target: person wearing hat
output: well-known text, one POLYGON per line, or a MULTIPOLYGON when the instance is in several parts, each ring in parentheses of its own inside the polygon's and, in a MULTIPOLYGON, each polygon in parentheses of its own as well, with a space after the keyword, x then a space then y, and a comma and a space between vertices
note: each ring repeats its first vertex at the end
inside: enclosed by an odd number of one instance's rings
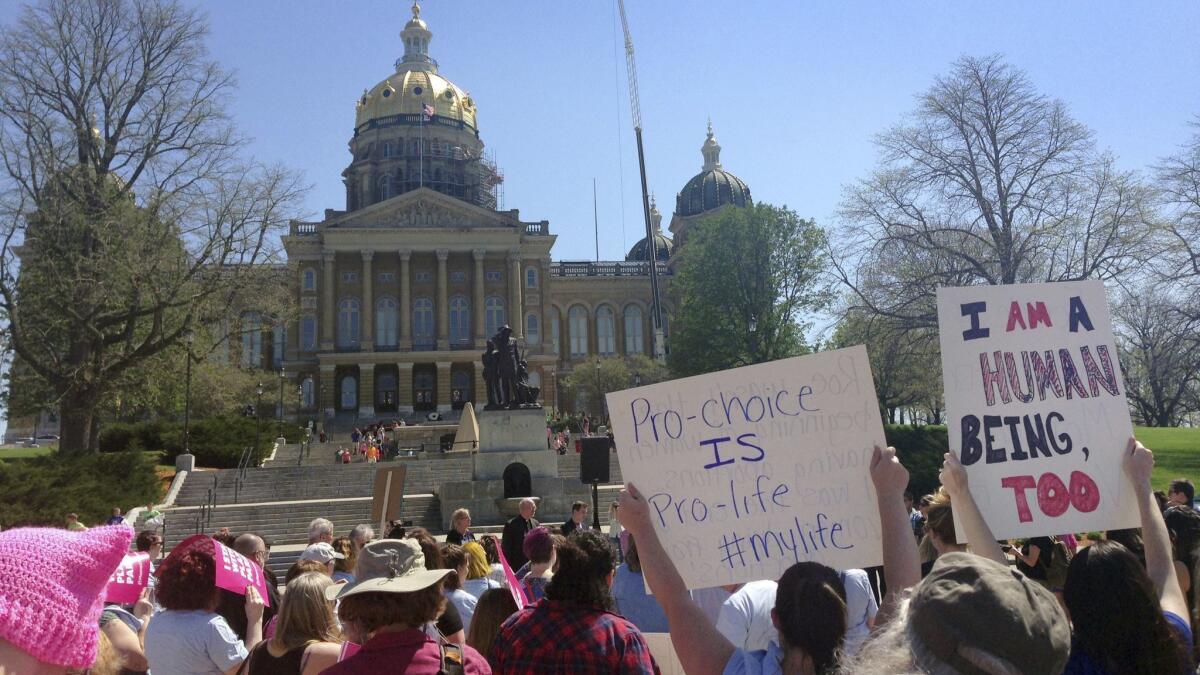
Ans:
POLYGON ((363 646, 356 654, 324 671, 322 675, 348 675, 386 673, 403 673, 413 675, 432 675, 453 670, 456 664, 468 675, 489 675, 492 671, 486 660, 472 647, 455 645, 428 635, 426 624, 436 621, 446 602, 442 590, 443 579, 454 570, 446 569, 427 570, 421 547, 416 541, 384 539, 368 543, 359 554, 353 583, 332 586, 326 590, 326 597, 339 603, 338 613, 346 638, 363 646))
POLYGON ((301 554, 298 559, 300 561, 313 561, 327 566, 327 574, 332 577, 334 572, 335 560, 344 560, 346 556, 334 549, 330 543, 320 542, 308 546, 301 554))

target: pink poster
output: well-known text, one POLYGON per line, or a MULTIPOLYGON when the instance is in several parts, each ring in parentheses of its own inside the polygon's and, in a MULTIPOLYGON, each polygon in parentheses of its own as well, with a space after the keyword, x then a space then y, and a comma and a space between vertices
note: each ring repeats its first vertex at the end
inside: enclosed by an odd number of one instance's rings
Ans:
POLYGON ((244 594, 247 586, 252 585, 256 587, 266 606, 270 606, 270 602, 265 579, 262 569, 253 561, 213 539, 214 547, 214 559, 216 566, 216 586, 240 594, 244 594))
POLYGON ((151 569, 149 553, 141 552, 127 554, 110 578, 105 590, 105 602, 123 605, 132 605, 138 601, 142 592, 148 585, 151 569))
POLYGON ((508 586, 518 610, 523 608, 529 603, 520 582, 516 578, 514 573, 505 557, 501 546, 497 544, 496 549, 498 557, 503 569, 508 586))

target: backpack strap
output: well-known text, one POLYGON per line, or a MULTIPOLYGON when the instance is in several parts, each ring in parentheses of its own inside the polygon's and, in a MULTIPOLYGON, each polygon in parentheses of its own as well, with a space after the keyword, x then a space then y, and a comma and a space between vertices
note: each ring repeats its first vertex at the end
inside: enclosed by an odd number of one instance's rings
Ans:
POLYGON ((465 671, 465 656, 460 646, 442 640, 439 645, 440 653, 440 668, 437 675, 464 675, 465 671))

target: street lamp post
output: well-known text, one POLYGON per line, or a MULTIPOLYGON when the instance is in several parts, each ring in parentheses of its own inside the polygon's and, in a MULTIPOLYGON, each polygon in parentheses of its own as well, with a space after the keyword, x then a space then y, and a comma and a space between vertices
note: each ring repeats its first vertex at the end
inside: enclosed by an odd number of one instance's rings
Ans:
POLYGON ((185 409, 184 414, 183 449, 183 454, 190 454, 190 390, 192 357, 192 353, 194 342, 194 336, 193 332, 189 330, 185 336, 185 343, 187 347, 185 385, 185 409))
POLYGON ((279 371, 279 408, 277 414, 277 438, 283 437, 282 429, 283 413, 284 404, 283 403, 285 376, 285 369, 281 367, 279 371))
POLYGON ((259 448, 260 438, 261 417, 260 412, 261 398, 264 392, 263 384, 261 382, 256 385, 256 403, 254 408, 256 429, 255 444, 255 452, 259 448))
POLYGON ((602 406, 601 411, 602 416, 606 417, 606 403, 603 392, 601 391, 600 380, 601 365, 599 357, 595 362, 595 372, 596 376, 595 381, 596 392, 602 406))

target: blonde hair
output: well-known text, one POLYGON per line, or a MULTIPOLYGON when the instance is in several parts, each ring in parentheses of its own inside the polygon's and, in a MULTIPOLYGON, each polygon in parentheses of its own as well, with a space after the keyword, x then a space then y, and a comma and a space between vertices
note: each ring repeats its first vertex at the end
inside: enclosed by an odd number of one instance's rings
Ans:
POLYGON ((467 542, 462 547, 467 559, 468 568, 467 579, 473 579, 484 578, 490 573, 491 569, 488 563, 486 553, 482 545, 476 542, 467 542))
POLYGON ((334 583, 328 575, 314 572, 306 572, 298 576, 287 584, 278 616, 276 632, 270 643, 278 649, 288 651, 317 642, 341 642, 333 611, 333 605, 325 597, 325 590, 334 583))
POLYGON ((464 508, 458 508, 452 513, 451 522, 452 527, 464 518, 469 518, 470 516, 468 509, 464 508))

